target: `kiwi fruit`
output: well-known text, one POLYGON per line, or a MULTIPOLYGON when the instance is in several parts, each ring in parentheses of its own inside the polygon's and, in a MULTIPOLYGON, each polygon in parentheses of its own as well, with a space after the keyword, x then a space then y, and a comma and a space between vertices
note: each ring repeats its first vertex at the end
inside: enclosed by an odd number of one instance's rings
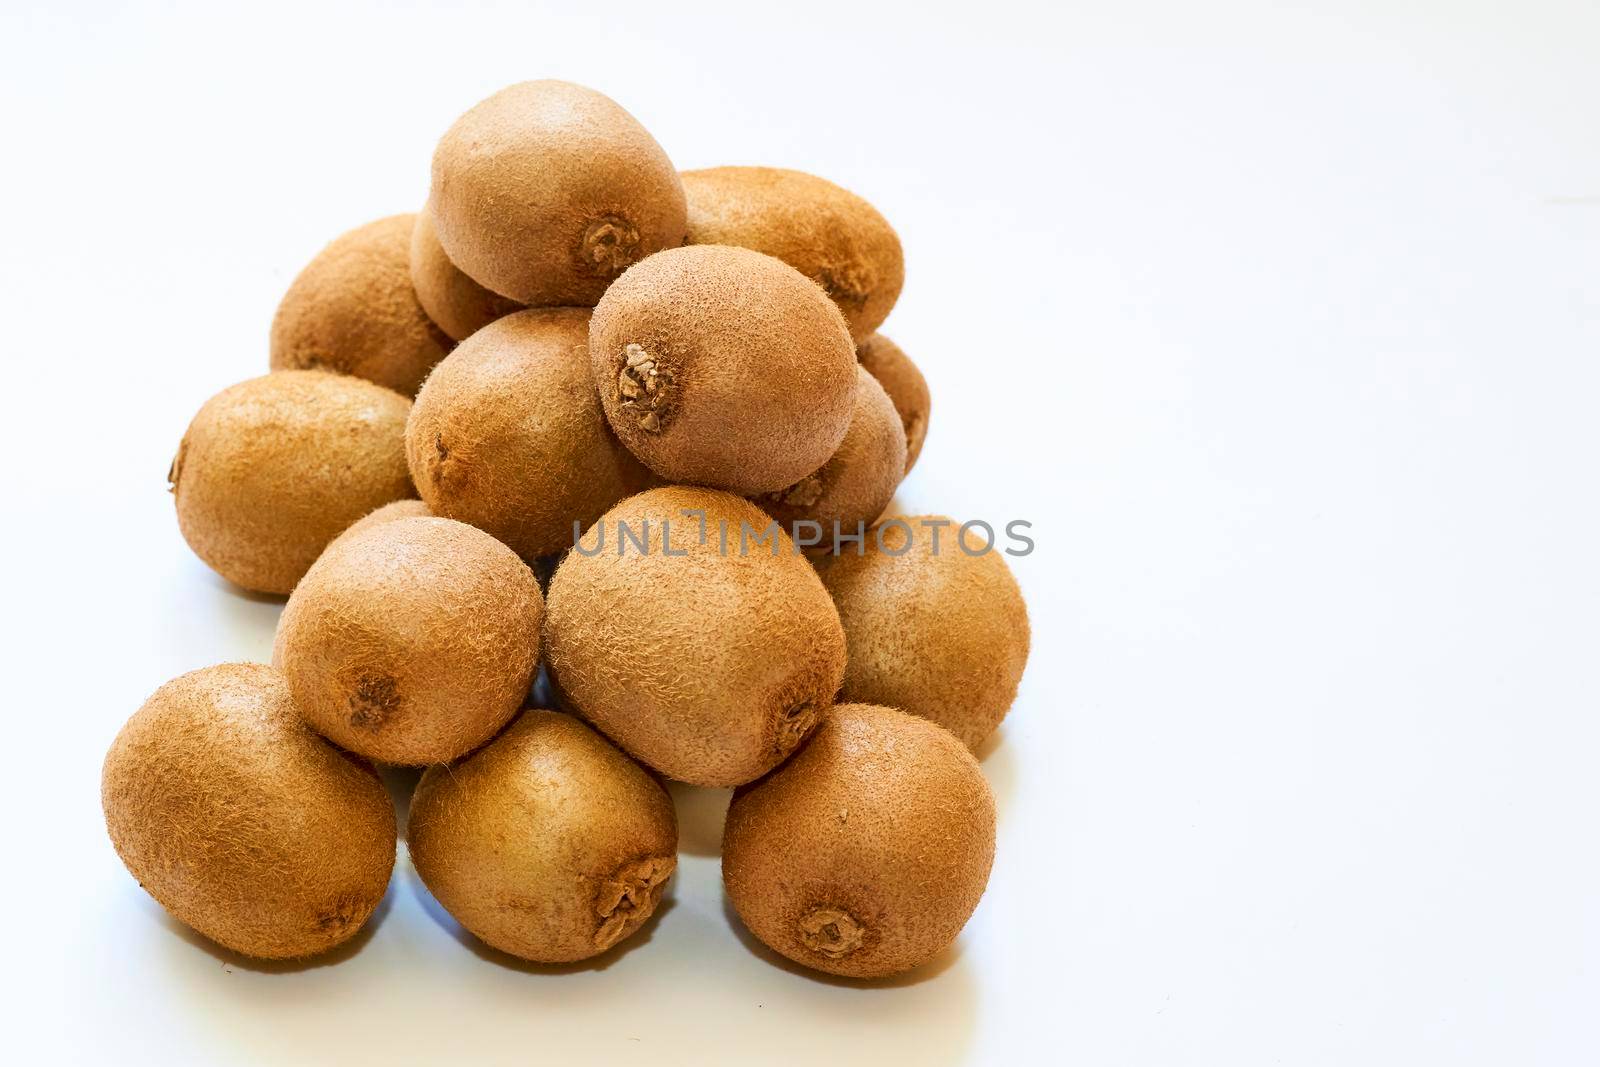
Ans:
POLYGON ((677 831, 673 801, 654 778, 584 724, 556 711, 528 710, 492 742, 456 763, 427 769, 412 799, 406 836, 411 859, 421 879, 442 906, 475 936, 495 948, 526 960, 549 963, 573 962, 599 954, 632 934, 652 915, 676 863, 677 831))
POLYGON ((438 240, 429 209, 417 213, 410 246, 410 275, 418 300, 430 319, 445 333, 456 341, 462 341, 490 322, 520 309, 522 305, 487 289, 475 282, 448 258, 438 240))
POLYGON ((411 280, 410 249, 416 216, 406 213, 381 219, 346 233, 324 248, 295 278, 276 311, 270 330, 270 367, 274 370, 299 369, 324 370, 361 377, 411 397, 433 366, 452 348, 453 340, 436 326, 421 306, 411 280))
POLYGON ((208 400, 190 423, 168 473, 180 528, 187 543, 204 562, 236 585, 261 592, 287 595, 332 539, 359 518, 383 504, 415 496, 405 458, 404 429, 412 402, 394 391, 357 378, 316 371, 282 371, 234 385, 208 400))
POLYGON ((867 532, 862 552, 843 551, 823 569, 823 579, 838 608, 848 641, 848 662, 841 698, 895 707, 938 723, 974 750, 995 730, 1014 701, 1030 648, 1029 620, 1022 594, 998 547, 973 555, 988 542, 980 529, 961 538, 959 524, 941 515, 887 519, 867 532))
POLYGON ((811 521, 821 529, 805 531, 821 537, 815 547, 831 550, 836 532, 855 534, 880 516, 889 503, 905 471, 905 440, 900 418, 885 390, 866 370, 858 367, 855 405, 849 429, 835 453, 821 468, 782 492, 765 495, 756 501, 794 536, 801 536, 796 524, 811 521))
POLYGON ((752 780, 783 760, 826 713, 844 670, 844 641, 836 612, 815 572, 770 517, 748 501, 716 490, 668 485, 631 497, 608 511, 567 554, 551 579, 545 633, 546 660, 562 700, 636 758, 674 779, 698 785, 729 786, 752 780))
POLYGON ((436 235, 448 258, 479 284, 511 300, 531 306, 594 305, 610 283, 630 265, 659 250, 683 244, 686 228, 686 208, 681 180, 664 151, 634 117, 602 93, 568 82, 544 80, 519 83, 497 92, 462 115, 441 138, 433 157, 430 203, 436 235))
POLYGON ((777 259, 742 248, 708 245, 662 251, 633 267, 614 283, 593 311, 588 351, 607 419, 627 448, 667 481, 713 486, 749 495, 784 490, 822 466, 839 446, 849 426, 856 388, 854 349, 840 312, 813 283, 777 259))
POLYGON ((542 599, 534 573, 508 548, 473 526, 442 518, 413 517, 379 523, 340 539, 311 568, 290 597, 279 622, 273 656, 304 719, 342 748, 387 763, 415 765, 450 761, 490 739, 522 706, 537 670, 542 599))
POLYGON ((281 674, 266 665, 237 663, 214 666, 182 675, 159 688, 123 727, 105 757, 101 799, 110 839, 129 872, 174 917, 220 945, 247 956, 272 959, 304 957, 324 952, 358 933, 385 894, 396 853, 396 819, 389 795, 372 766, 333 747, 301 722, 281 674))
POLYGON ((926 435, 931 404, 928 383, 918 368, 894 342, 880 333, 875 333, 864 341, 857 350, 860 364, 879 381, 886 391, 902 421, 906 442, 906 474, 910 472, 920 454, 926 435))
POLYGON ((805 746, 772 774, 734 793, 723 835, 722 870, 727 893, 742 921, 759 940, 783 956, 814 969, 855 978, 878 978, 909 970, 934 958, 955 940, 984 892, 994 858, 996 821, 994 797, 974 758, 952 734, 926 721, 889 708, 849 703, 835 707, 805 746))
POLYGON ((402 518, 421 517, 428 517, 433 514, 422 500, 410 499, 391 502, 380 507, 369 513, 349 526, 330 543, 330 547, 345 538, 376 525, 402 518))
POLYGON ((840 308, 856 341, 867 337, 885 320, 900 294, 904 279, 904 261, 900 239, 884 217, 869 202, 829 181, 797 170, 754 166, 729 166, 684 172, 681 176, 688 204, 688 243, 734 245, 775 256, 818 284, 840 308))
POLYGON ((592 382, 586 350, 590 312, 587 308, 548 308, 519 311, 482 328, 439 364, 417 397, 407 428, 407 454, 414 483, 433 513, 479 526, 528 560, 570 546, 578 529, 588 526, 612 504, 652 482, 651 476, 619 442, 607 424, 592 382))

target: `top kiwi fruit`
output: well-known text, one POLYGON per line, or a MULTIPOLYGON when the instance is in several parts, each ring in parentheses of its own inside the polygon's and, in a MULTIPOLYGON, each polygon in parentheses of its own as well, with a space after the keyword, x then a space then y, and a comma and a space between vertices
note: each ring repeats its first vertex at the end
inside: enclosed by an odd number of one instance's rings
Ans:
POLYGON ((848 642, 848 664, 842 690, 843 699, 892 706, 939 723, 975 750, 1001 723, 1015 697, 1029 652, 1030 630, 1025 602, 999 547, 988 545, 981 529, 962 532, 959 524, 941 515, 886 519, 867 533, 862 552, 846 551, 829 560, 821 575, 838 609, 848 642))
POLYGON ((867 338, 885 319, 897 300, 905 278, 901 241, 886 219, 866 200, 822 178, 795 170, 753 166, 727 166, 683 172, 682 179, 688 202, 688 243, 736 245, 777 257, 817 283, 840 308, 856 341, 867 338))
POLYGON ((416 216, 405 214, 380 219, 344 234, 321 251, 294 280, 277 309, 270 331, 270 369, 318 369, 361 377, 411 397, 431 369, 450 349, 454 342, 437 327, 420 304, 411 280, 410 249, 416 216))
POLYGON ((419 876, 449 913, 484 942, 520 958, 542 962, 569 962, 595 956, 633 934, 652 915, 676 863, 677 829, 672 799, 655 779, 588 727, 568 715, 529 709, 492 742, 456 763, 427 769, 410 804, 407 845, 419 876))
POLYGON ((841 443, 850 423, 856 387, 854 349, 840 312, 813 283, 779 260, 746 249, 704 244, 661 252, 631 268, 608 289, 594 312, 588 337, 591 365, 608 421, 626 446, 663 479, 753 494, 783 490, 823 465, 841 443))
POLYGON ((994 854, 996 821, 993 796, 973 756, 946 730, 896 710, 865 705, 836 705, 808 743, 776 771, 735 793, 724 827, 722 865, 725 888, 742 921, 766 945, 795 962, 832 974, 875 979, 908 970, 932 959, 955 939, 975 908, 987 884, 994 854))
POLYGON ((826 713, 844 669, 844 642, 835 610, 814 571, 774 522, 748 501, 719 491, 669 485, 628 498, 607 512, 566 555, 550 581, 545 636, 548 666, 563 700, 636 758, 672 778, 699 785, 728 786, 751 780, 782 761, 826 713))
POLYGON ((384 895, 396 853, 396 820, 389 795, 371 765, 340 752, 301 722, 279 672, 260 664, 226 664, 188 673, 162 686, 121 729, 104 762, 101 798, 110 838, 132 876, 174 916, 212 940, 247 956, 278 959, 316 955, 350 938, 364 925, 384 895))
POLYGON ((518 83, 495 93, 463 114, 442 137, 434 153, 429 204, 438 240, 450 260, 480 285, 521 304, 593 306, 613 280, 632 264, 657 251, 682 245, 686 228, 686 208, 681 180, 664 151, 634 117, 602 93, 567 82, 549 80, 518 83))
POLYGON ((168 473, 180 528, 188 544, 206 563, 235 584, 259 592, 287 594, 333 538, 359 518, 383 504, 415 496, 405 459, 404 430, 412 402, 398 393, 357 378, 316 371, 281 371, 235 385, 208 400, 189 425, 168 473))

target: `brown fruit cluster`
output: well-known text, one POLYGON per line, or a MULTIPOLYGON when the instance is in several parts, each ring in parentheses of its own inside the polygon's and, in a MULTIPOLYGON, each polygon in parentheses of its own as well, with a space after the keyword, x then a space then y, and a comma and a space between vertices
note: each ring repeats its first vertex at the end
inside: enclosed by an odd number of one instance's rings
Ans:
POLYGON ((735 790, 724 831, 723 884, 742 922, 773 951, 816 970, 871 979, 918 967, 947 950, 979 903, 995 856, 995 803, 974 755, 1012 706, 1029 650, 1028 612, 1004 558, 921 538, 917 519, 884 518, 926 440, 929 386, 906 354, 879 332, 904 283, 901 242, 882 214, 852 192, 798 171, 738 166, 680 173, 640 123, 605 95, 563 81, 512 85, 467 111, 439 141, 424 209, 370 223, 334 240, 295 278, 271 326, 271 373, 223 390, 204 405, 183 437, 169 475, 183 537, 209 566, 241 588, 286 597, 270 665, 228 664, 189 673, 160 688, 122 729, 104 763, 102 798, 110 837, 131 874, 178 919, 237 953, 274 959, 318 954, 356 935, 383 897, 397 853, 396 814, 373 763, 425 766, 404 832, 412 866, 446 911, 483 943, 526 960, 568 964, 628 940, 655 914, 677 863, 677 818, 662 779, 735 790))

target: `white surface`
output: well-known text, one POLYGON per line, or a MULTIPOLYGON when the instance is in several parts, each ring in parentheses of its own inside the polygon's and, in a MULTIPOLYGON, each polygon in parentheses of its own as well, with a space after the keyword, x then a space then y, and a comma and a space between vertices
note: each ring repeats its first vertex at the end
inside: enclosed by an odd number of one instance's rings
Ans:
POLYGON ((279 4, 245 17, 224 9, 8 3, 0 20, 6 139, 0 281, 7 311, 4 672, 13 753, 5 785, 7 1043, 22 1061, 398 1062, 470 1055, 485 1062, 830 1063, 1590 1064, 1600 1059, 1597 701, 1600 187, 1594 6, 1449 2, 1286 11, 1281 4, 967 5, 952 13, 823 3, 765 15, 761 5, 412 5, 399 12, 279 4), (572 973, 516 969, 469 949, 429 911, 403 859, 372 935, 338 961, 289 974, 255 971, 184 936, 123 872, 105 838, 98 803, 99 762, 118 725, 167 677, 217 661, 266 657, 278 606, 231 592, 179 539, 162 478, 187 418, 216 389, 264 370, 269 316, 294 271, 339 231, 421 202, 432 143, 456 114, 503 83, 564 76, 602 88, 639 116, 682 167, 754 161, 813 169, 872 198, 904 236, 910 277, 887 330, 924 366, 935 396, 932 437, 900 500, 909 509, 1036 522, 1039 551, 1014 567, 1030 599, 1035 647, 1022 695, 985 767, 1001 801, 1000 852, 989 892, 953 954, 903 984, 860 990, 775 966, 743 942, 724 914, 714 855, 721 795, 681 793, 686 853, 670 906, 643 943, 572 973))

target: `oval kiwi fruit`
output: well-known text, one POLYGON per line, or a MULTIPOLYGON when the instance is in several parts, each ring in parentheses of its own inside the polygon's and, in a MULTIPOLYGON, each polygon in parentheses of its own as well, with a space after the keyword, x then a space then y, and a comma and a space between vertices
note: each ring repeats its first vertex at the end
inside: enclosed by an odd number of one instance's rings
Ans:
POLYGON ((277 309, 270 331, 270 367, 274 370, 299 369, 324 370, 361 377, 409 396, 414 394, 431 368, 451 349, 453 342, 426 314, 411 284, 410 249, 416 216, 405 213, 381 219, 348 232, 325 247, 296 277, 277 309))
POLYGON ((489 945, 523 959, 550 963, 579 961, 602 952, 634 933, 651 915, 676 864, 677 828, 671 797, 649 774, 580 721, 555 711, 529 710, 489 744, 454 764, 427 769, 411 802, 407 838, 410 856, 422 880, 441 905, 467 929, 489 945))
POLYGON ((588 344, 593 371, 608 421, 626 446, 647 466, 668 481, 707 485, 752 495, 783 490, 822 466, 838 447, 848 428, 855 398, 855 353, 841 314, 816 286, 779 260, 746 249, 707 245, 660 252, 630 269, 611 286, 593 313, 588 344))
POLYGON ((343 748, 386 763, 416 765, 449 761, 487 741, 512 718, 528 694, 537 668, 542 599, 534 573, 508 548, 476 528, 444 518, 401 518, 371 526, 331 545, 296 588, 280 618, 273 655, 306 722, 343 748))
POLYGON ((370 512, 349 526, 330 543, 330 547, 344 539, 368 528, 401 518, 429 517, 433 514, 423 501, 415 499, 390 502, 370 512))
POLYGON ((121 729, 104 762, 101 799, 109 835, 128 871, 174 917, 219 944, 248 956, 274 959, 312 956, 334 947, 360 931, 385 894, 396 852, 396 820, 389 795, 372 766, 335 748, 300 721, 283 678, 269 666, 242 663, 220 665, 182 675, 159 688, 121 729))
POLYGON ((501 318, 477 332, 438 366, 418 396, 407 427, 407 452, 414 483, 434 513, 479 526, 528 560, 572 545, 575 522, 585 528, 615 502, 649 484, 651 477, 608 428, 593 386, 586 349, 590 311, 582 308, 529 309, 501 318))
POLYGON ((494 320, 521 309, 522 305, 485 288, 474 281, 448 258, 436 235, 430 210, 424 208, 416 217, 410 248, 410 275, 418 300, 430 319, 448 336, 459 342, 494 320))
POLYGON ((728 786, 751 780, 782 761, 825 714, 844 670, 844 643, 836 612, 814 571, 772 520, 747 500, 712 490, 669 485, 631 497, 607 512, 564 557, 550 583, 545 636, 548 666, 564 701, 636 758, 670 777, 697 785, 728 786))
POLYGON ((843 551, 823 568, 823 579, 838 608, 849 644, 842 699, 892 706, 940 724, 975 749, 998 727, 1014 700, 1030 648, 1029 620, 1022 594, 998 547, 973 555, 986 541, 982 531, 970 532, 963 545, 958 524, 942 515, 888 519, 868 532, 862 552, 843 551))
POLYGON ((686 209, 681 181, 664 151, 634 117, 602 93, 567 82, 546 80, 518 83, 497 92, 462 115, 441 138, 433 158, 430 203, 436 234, 449 259, 478 283, 507 298, 532 306, 594 305, 611 282, 630 265, 659 250, 681 245, 686 230, 686 209))
POLYGON ((800 171, 760 166, 727 166, 686 172, 681 175, 688 205, 688 243, 736 245, 777 257, 817 283, 841 309, 855 340, 866 338, 884 321, 898 298, 905 278, 901 241, 886 219, 867 201, 829 181, 800 171))
POLYGON ((858 358, 862 366, 878 380, 892 401, 902 421, 906 442, 906 473, 910 472, 920 454, 926 435, 931 404, 930 392, 925 378, 915 364, 893 341, 881 334, 873 334, 858 347, 858 358))
POLYGON ((198 556, 221 575, 246 589, 286 595, 332 539, 359 518, 384 503, 415 496, 405 458, 404 429, 412 401, 391 390, 357 378, 312 371, 281 371, 232 386, 208 400, 189 425, 168 473, 182 535, 198 556))
POLYGON ((858 367, 856 398, 850 427, 839 447, 825 465, 786 490, 758 498, 756 502, 797 538, 803 536, 796 524, 814 522, 820 529, 805 530, 805 535, 818 535, 817 549, 831 550, 836 534, 856 534, 883 514, 902 478, 905 468, 905 439, 900 419, 886 391, 867 371, 858 367))
POLYGON ((897 710, 860 704, 835 706, 807 744, 773 774, 735 792, 724 827, 722 865, 725 888, 740 918, 759 940, 785 957, 823 972, 858 978, 878 978, 906 971, 930 960, 951 944, 972 914, 986 886, 994 856, 996 819, 993 795, 973 756, 948 731, 897 710))

